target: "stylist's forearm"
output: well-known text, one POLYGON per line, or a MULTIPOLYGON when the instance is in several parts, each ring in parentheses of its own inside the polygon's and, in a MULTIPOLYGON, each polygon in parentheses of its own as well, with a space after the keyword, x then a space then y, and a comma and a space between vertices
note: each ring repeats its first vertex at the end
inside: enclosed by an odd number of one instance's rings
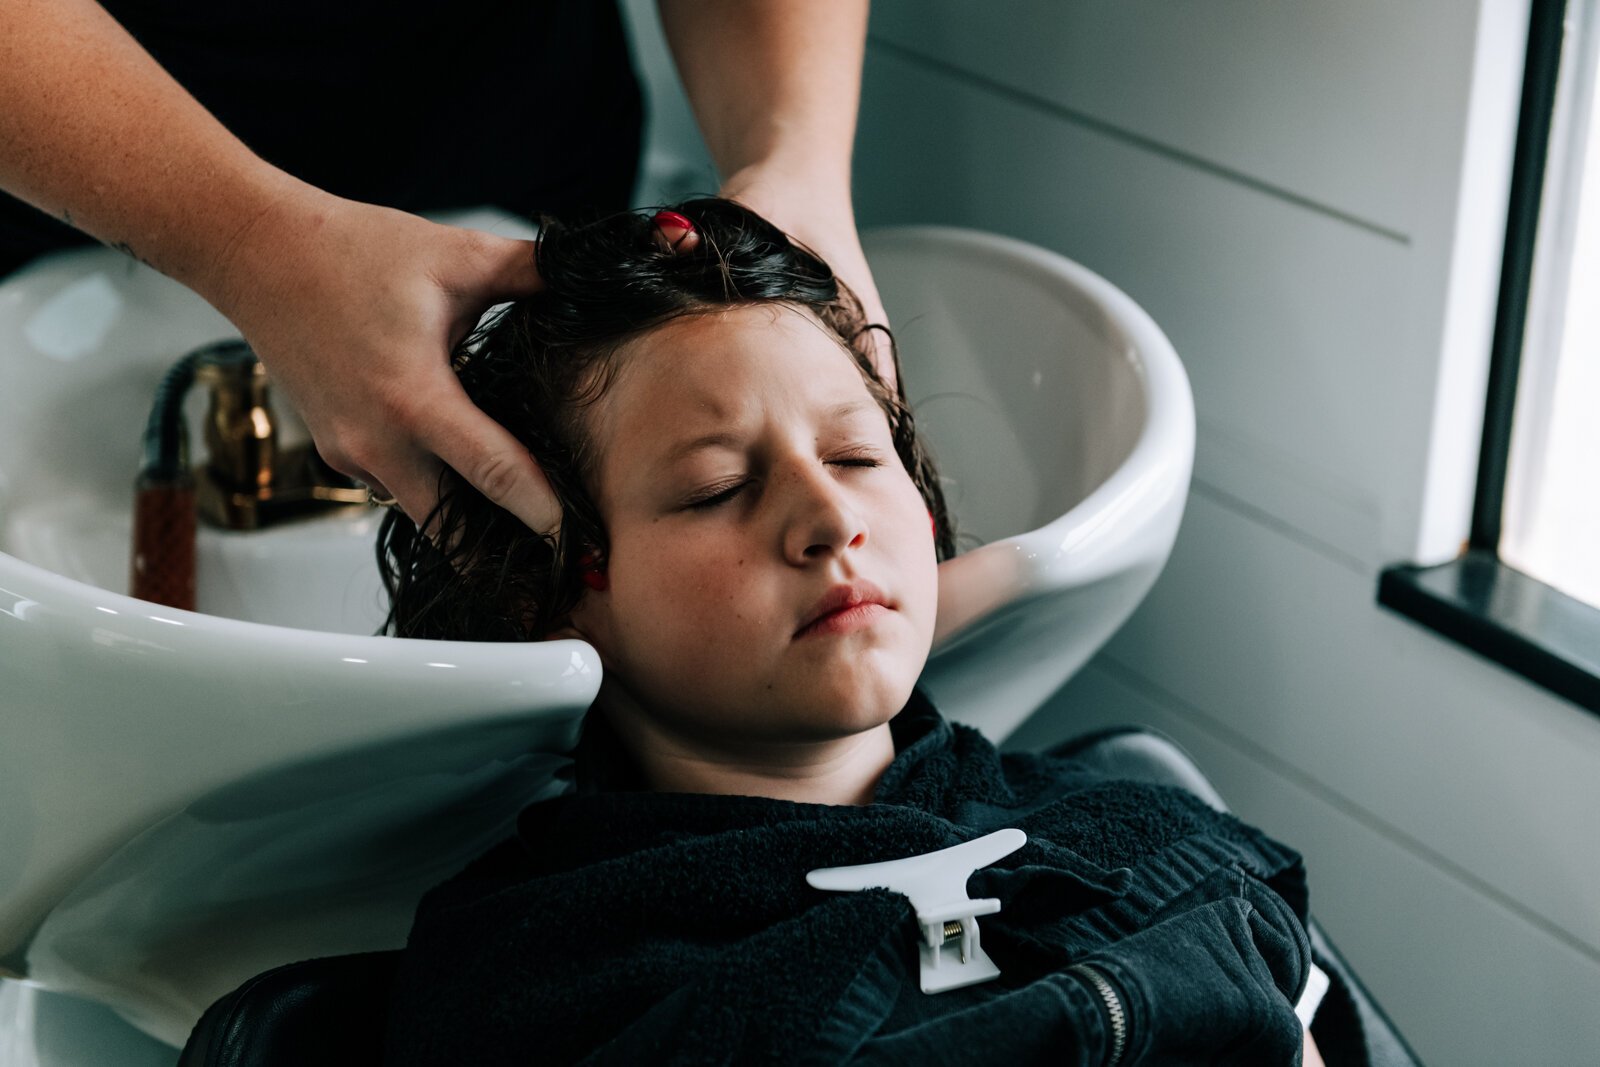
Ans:
POLYGON ((848 200, 851 156, 859 98, 868 4, 861 0, 659 0, 663 26, 703 135, 724 179, 752 165, 778 162, 824 183, 848 200))
POLYGON ((90 0, 0 0, 0 186, 105 242, 124 250, 197 291, 233 321, 304 419, 322 456, 331 466, 394 498, 420 524, 437 504, 442 467, 447 466, 541 533, 556 529, 561 509, 525 446, 471 404, 450 369, 449 355, 490 305, 534 293, 540 285, 531 243, 436 224, 403 212, 336 198, 263 162, 191 97, 129 35, 90 0))
POLYGON ((0 147, 0 188, 174 277, 216 302, 221 270, 231 248, 259 216, 292 196, 312 193, 311 188, 264 162, 230 133, 162 69, 127 32, 91 0, 0 0, 0 147))
MULTIPOLYGON (((867 27, 867 0, 659 0, 664 28, 699 125, 722 176, 721 194, 744 202, 823 257, 860 301, 867 322, 886 326, 888 319, 858 238, 851 194, 851 167, 867 27)), ((899 386, 892 350, 877 331, 870 335, 873 362, 891 389, 899 386)))

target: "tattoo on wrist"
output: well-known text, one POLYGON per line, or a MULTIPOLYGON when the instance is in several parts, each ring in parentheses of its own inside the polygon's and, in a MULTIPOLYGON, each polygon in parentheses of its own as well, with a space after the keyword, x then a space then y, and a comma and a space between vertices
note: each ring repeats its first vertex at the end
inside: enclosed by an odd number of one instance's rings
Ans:
POLYGON ((119 241, 110 244, 110 247, 126 255, 132 259, 146 266, 152 266, 149 262, 137 253, 127 241, 119 241))

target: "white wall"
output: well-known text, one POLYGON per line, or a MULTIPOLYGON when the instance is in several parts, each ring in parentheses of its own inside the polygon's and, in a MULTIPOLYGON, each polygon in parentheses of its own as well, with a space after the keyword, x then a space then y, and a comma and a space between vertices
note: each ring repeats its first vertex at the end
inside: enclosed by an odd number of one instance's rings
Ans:
POLYGON ((1190 750, 1238 811, 1307 854, 1317 916, 1424 1059, 1437 1064, 1568 1064, 1600 1060, 1600 720, 1376 605, 1377 571, 1390 561, 1449 558, 1466 533, 1524 42, 1528 0, 995 0, 879 0, 874 9, 856 162, 858 210, 862 223, 947 222, 1012 234, 1060 251, 1101 272, 1141 302, 1170 334, 1193 379, 1200 427, 1195 485, 1173 560, 1146 604, 1106 650, 1010 743, 1041 747, 1101 725, 1139 721, 1165 730, 1190 750))

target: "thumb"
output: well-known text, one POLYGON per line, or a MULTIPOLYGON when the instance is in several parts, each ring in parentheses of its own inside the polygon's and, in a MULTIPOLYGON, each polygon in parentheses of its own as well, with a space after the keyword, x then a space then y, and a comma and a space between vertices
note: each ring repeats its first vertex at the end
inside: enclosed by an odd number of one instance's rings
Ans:
MULTIPOLYGON (((529 452, 511 433, 475 406, 453 380, 454 389, 441 389, 433 395, 431 422, 422 435, 422 443, 493 503, 508 510, 536 533, 556 536, 562 515, 561 505, 545 475, 529 452)), ((408 500, 400 501, 411 514, 408 500)))
POLYGON ((470 275, 464 279, 463 289, 485 303, 498 303, 528 296, 543 289, 544 283, 536 264, 537 241, 515 239, 480 233, 470 275))

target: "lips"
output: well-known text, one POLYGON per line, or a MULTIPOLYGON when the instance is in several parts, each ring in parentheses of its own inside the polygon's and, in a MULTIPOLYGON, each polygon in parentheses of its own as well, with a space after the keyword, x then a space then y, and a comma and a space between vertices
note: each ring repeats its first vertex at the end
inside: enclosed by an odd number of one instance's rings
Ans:
POLYGON ((831 621, 867 621, 878 612, 870 610, 874 606, 882 610, 892 610, 893 606, 881 589, 870 582, 860 580, 832 587, 810 610, 794 634, 795 639, 825 629, 831 621))

